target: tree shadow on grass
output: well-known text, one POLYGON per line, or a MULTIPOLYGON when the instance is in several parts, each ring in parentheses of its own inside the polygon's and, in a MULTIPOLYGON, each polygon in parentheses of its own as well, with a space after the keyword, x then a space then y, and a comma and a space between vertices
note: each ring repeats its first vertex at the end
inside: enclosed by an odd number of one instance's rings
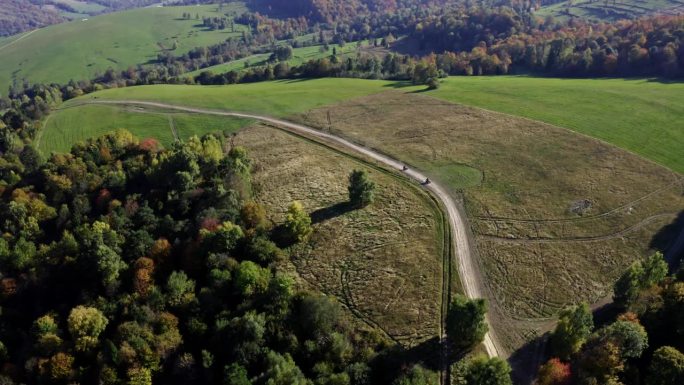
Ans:
POLYGON ((419 364, 428 369, 435 371, 439 371, 441 366, 440 357, 440 341, 438 337, 434 337, 415 346, 407 348, 397 344, 387 350, 382 354, 375 358, 371 364, 375 368, 374 372, 380 374, 381 378, 375 378, 372 383, 389 383, 401 374, 406 372, 412 368, 415 364, 419 364))
POLYGON ((310 214, 311 219, 313 224, 324 222, 331 219, 342 215, 355 209, 350 202, 346 201, 344 202, 340 202, 328 207, 323 208, 316 210, 310 214))
POLYGON ((514 384, 531 384, 535 378, 539 367, 545 360, 549 334, 547 333, 533 339, 512 353, 508 360, 512 370, 511 376, 514 384))
POLYGON ((682 210, 674 221, 660 229, 651 239, 649 246, 651 248, 662 252, 672 271, 676 270, 679 266, 684 256, 684 210, 682 210))

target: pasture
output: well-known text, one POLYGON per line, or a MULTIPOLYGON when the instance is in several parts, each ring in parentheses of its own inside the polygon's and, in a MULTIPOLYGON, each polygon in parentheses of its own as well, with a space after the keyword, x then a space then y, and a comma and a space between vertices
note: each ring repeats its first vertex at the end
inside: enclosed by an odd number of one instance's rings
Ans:
POLYGON ((235 34, 225 30, 210 31, 202 26, 202 17, 218 17, 229 11, 238 11, 244 7, 239 3, 232 3, 219 14, 217 5, 182 7, 160 7, 138 9, 82 19, 39 29, 24 38, 2 48, 4 41, 0 41, 2 59, 0 63, 0 92, 4 93, 13 81, 21 82, 26 79, 32 82, 50 82, 65 83, 71 80, 86 80, 110 68, 120 70, 156 59, 158 54, 166 50, 171 50, 176 42, 177 48, 171 52, 180 55, 195 47, 219 43, 231 36, 239 36, 244 26, 237 26, 235 34), (189 12, 194 16, 189 21, 181 18, 183 12, 189 12), (194 19, 195 15, 199 16, 199 20, 194 19))
POLYGON ((46 122, 46 126, 38 140, 38 149, 46 155, 55 152, 68 152, 73 144, 91 137, 96 137, 117 129, 123 128, 129 130, 137 136, 143 138, 153 137, 159 140, 161 144, 167 147, 171 145, 175 139, 175 134, 180 139, 186 139, 194 135, 202 136, 203 134, 215 132, 234 132, 252 122, 247 119, 231 118, 185 113, 174 111, 153 110, 136 107, 97 105, 86 105, 55 111, 46 122))
POLYGON ((163 145, 169 145, 174 140, 170 124, 174 125, 181 138, 217 131, 234 130, 249 124, 249 120, 170 112, 148 111, 144 109, 99 105, 80 105, 84 101, 99 99, 125 99, 167 102, 173 104, 250 112, 260 112, 275 116, 286 116, 355 97, 381 92, 396 85, 392 82, 352 79, 319 79, 303 81, 282 81, 222 86, 159 85, 106 90, 68 101, 60 108, 52 112, 46 122, 38 140, 38 146, 43 153, 58 152, 67 152, 74 143, 119 128, 126 128, 140 137, 156 137, 163 145))
POLYGON ((446 79, 438 90, 427 92, 432 96, 446 100, 537 120, 576 131, 611 143, 659 163, 680 173, 684 173, 684 96, 684 83, 671 83, 655 79, 565 79, 518 76, 492 76, 488 77, 453 77, 446 79))
MULTIPOLYGON (((145 86, 105 90, 68 101, 65 105, 69 106, 77 104, 82 101, 99 99, 155 101, 195 107, 220 109, 247 112, 262 113, 278 117, 282 117, 301 112, 317 107, 338 102, 356 97, 377 93, 390 89, 403 86, 403 84, 389 81, 337 78, 321 78, 323 79, 289 80, 241 84, 226 86, 165 85, 145 86)), ((406 90, 417 90, 417 88, 410 87, 406 90)))

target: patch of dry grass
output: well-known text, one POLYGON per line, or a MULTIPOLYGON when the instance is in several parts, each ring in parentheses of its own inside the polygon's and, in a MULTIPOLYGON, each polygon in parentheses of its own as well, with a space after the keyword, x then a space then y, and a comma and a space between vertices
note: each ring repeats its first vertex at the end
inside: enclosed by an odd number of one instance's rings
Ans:
POLYGON ((537 332, 548 327, 553 315, 566 304, 583 300, 594 302, 607 295, 613 282, 624 268, 636 258, 647 253, 651 237, 674 218, 684 205, 682 176, 621 149, 560 128, 520 118, 440 101, 427 96, 397 92, 387 92, 315 110, 297 117, 301 121, 375 148, 425 171, 451 188, 455 195, 462 194, 475 239, 485 280, 494 302, 492 313, 503 338, 510 349, 515 349, 537 332))
POLYGON ((334 213, 316 224, 309 246, 296 250, 293 260, 298 274, 312 286, 326 293, 337 296, 343 304, 367 322, 382 329, 395 340, 407 346, 412 346, 438 335, 441 298, 442 268, 442 237, 441 216, 424 192, 395 177, 307 141, 268 127, 254 125, 237 134, 236 143, 247 147, 255 162, 253 179, 257 197, 267 208, 276 222, 282 220, 284 212, 291 201, 300 200, 309 212, 321 214, 326 209, 334 213), (347 176, 354 169, 366 169, 377 186, 375 203, 360 210, 340 210, 339 205, 347 200, 347 176))

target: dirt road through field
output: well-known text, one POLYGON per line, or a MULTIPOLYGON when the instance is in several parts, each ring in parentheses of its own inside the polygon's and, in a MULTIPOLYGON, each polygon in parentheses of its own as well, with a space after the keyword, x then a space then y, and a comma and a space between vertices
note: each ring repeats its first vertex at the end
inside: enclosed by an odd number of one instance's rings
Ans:
MULTIPOLYGON (((110 104, 146 106, 195 113, 223 116, 246 118, 266 122, 296 133, 328 140, 375 160, 389 167, 402 171, 408 176, 420 183, 440 200, 444 206, 452 232, 453 246, 458 265, 459 274, 466 296, 470 298, 485 298, 483 283, 472 254, 470 239, 467 234, 467 230, 464 218, 456 203, 448 192, 440 184, 433 182, 424 185, 427 176, 416 170, 411 169, 403 170, 404 163, 373 150, 334 135, 310 127, 263 115, 228 111, 205 109, 146 101, 126 100, 94 100, 83 102, 85 104, 110 104)), ((485 337, 483 343, 489 356, 494 357, 504 355, 490 321, 487 320, 490 331, 485 337)))

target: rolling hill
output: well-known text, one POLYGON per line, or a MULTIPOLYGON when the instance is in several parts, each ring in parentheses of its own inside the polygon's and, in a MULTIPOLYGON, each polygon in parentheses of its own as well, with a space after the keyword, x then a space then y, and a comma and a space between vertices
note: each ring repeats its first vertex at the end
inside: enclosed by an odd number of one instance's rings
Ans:
POLYGON ((38 30, 11 44, 0 45, 0 53, 3 58, 0 62, 0 92, 4 93, 13 81, 50 82, 65 83, 72 79, 77 80, 90 79, 94 74, 104 72, 107 68, 122 69, 156 59, 157 55, 165 50, 172 49, 176 42, 177 48, 174 53, 181 54, 197 46, 206 46, 224 41, 228 37, 238 35, 224 30, 209 31, 196 19, 185 20, 180 17, 185 12, 202 17, 217 17, 230 10, 239 11, 243 6, 239 3, 233 3, 220 14, 216 5, 184 7, 159 7, 129 10, 51 26, 38 30))
MULTIPOLYGON (((528 118, 566 128, 610 143, 638 154, 680 173, 684 173, 684 162, 680 155, 684 151, 683 118, 684 83, 673 84, 645 79, 561 79, 519 76, 497 76, 493 77, 452 77, 444 80, 438 90, 426 92, 428 95, 455 102, 528 118)), ((210 108, 219 108, 251 112, 264 112, 277 116, 285 116, 353 97, 381 92, 383 88, 397 87, 399 83, 353 79, 329 79, 267 82, 229 86, 195 86, 161 85, 106 90, 67 102, 67 106, 77 104, 79 100, 95 98, 148 100, 210 108)), ((64 143, 57 147, 61 150, 68 149, 70 144, 64 143)), ((421 88, 411 87, 407 90, 418 90, 421 88)))

